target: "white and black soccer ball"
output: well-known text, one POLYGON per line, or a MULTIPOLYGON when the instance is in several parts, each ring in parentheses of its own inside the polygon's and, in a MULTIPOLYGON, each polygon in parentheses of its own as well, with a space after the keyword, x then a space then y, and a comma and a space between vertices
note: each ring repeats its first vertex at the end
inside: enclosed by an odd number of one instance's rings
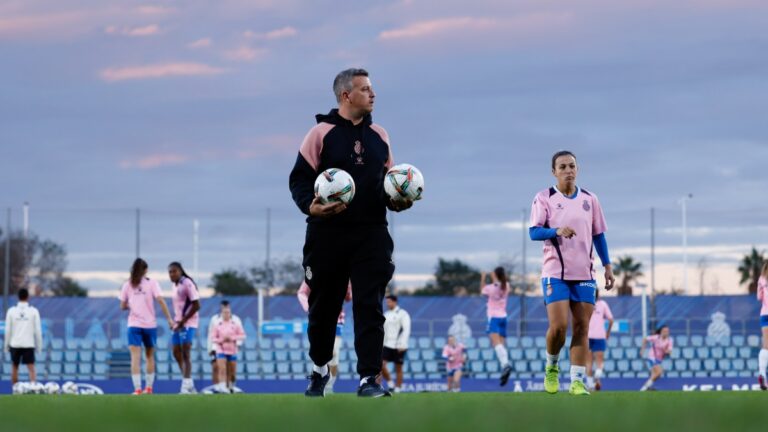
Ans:
POLYGON ((77 394, 78 392, 78 388, 77 386, 74 382, 70 381, 66 381, 61 387, 61 392, 64 394, 77 394))
POLYGON ((15 395, 19 395, 26 394, 29 390, 29 384, 25 382, 18 382, 13 385, 12 389, 12 393, 15 395))
POLYGON ((45 384, 45 393, 51 395, 55 394, 59 394, 61 389, 58 383, 54 382, 49 382, 45 384))
POLYGON ((422 173, 415 166, 408 164, 400 164, 391 168, 385 176, 384 187, 386 194, 394 201, 416 201, 421 199, 424 188, 424 179, 422 173))
POLYGON ((46 388, 44 384, 37 382, 33 382, 35 383, 30 383, 29 387, 30 389, 29 393, 32 394, 45 394, 46 390, 46 388))
POLYGON ((334 168, 330 168, 320 173, 315 182, 314 187, 315 195, 319 197, 323 204, 337 202, 341 202, 348 205, 353 199, 355 194, 355 184, 353 179, 350 174, 343 170, 334 168))

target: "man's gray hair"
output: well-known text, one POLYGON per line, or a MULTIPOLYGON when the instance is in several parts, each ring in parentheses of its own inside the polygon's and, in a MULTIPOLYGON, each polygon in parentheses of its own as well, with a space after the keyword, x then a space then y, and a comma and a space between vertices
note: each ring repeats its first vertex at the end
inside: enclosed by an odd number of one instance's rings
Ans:
POLYGON ((344 91, 348 92, 353 89, 353 85, 352 81, 355 76, 363 76, 368 77, 369 75, 365 69, 357 68, 351 68, 339 72, 335 78, 333 84, 333 90, 337 100, 337 102, 341 102, 341 96, 344 91))

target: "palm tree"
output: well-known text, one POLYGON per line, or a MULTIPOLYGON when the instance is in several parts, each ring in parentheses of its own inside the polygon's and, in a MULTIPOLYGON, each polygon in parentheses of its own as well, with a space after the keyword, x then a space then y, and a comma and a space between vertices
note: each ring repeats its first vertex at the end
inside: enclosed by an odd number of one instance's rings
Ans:
POLYGON ((743 258, 738 268, 741 275, 740 284, 748 283, 748 292, 751 294, 755 294, 757 290, 757 284, 763 264, 766 261, 765 252, 759 252, 753 247, 750 253, 743 258))
POLYGON ((619 257, 617 262, 613 263, 613 270, 616 277, 621 277, 621 281, 618 287, 618 296, 632 296, 632 287, 630 284, 644 273, 641 272, 642 262, 636 262, 633 257, 627 255, 623 257, 619 257))

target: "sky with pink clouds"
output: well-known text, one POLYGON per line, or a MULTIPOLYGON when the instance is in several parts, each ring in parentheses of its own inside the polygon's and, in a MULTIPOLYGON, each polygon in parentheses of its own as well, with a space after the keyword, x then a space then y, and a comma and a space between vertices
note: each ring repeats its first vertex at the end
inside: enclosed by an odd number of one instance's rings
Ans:
MULTIPOLYGON (((548 161, 553 152, 566 147, 579 155, 581 185, 599 194, 609 222, 608 238, 614 257, 627 252, 648 264, 649 208, 657 207, 661 288, 680 285, 680 196, 694 193, 689 205, 691 278, 703 259, 709 268, 704 284, 711 293, 735 290, 734 262, 753 245, 768 249, 768 204, 762 197, 768 188, 768 130, 764 121, 768 106, 768 2, 752 0, 502 1, 367 1, 232 0, 206 1, 0 0, 0 206, 13 208, 14 226, 19 227, 21 202, 31 202, 31 229, 68 245, 71 272, 94 289, 110 288, 134 258, 134 208, 142 207, 142 254, 159 268, 172 259, 191 261, 191 220, 200 219, 200 274, 264 260, 264 208, 273 208, 273 256, 298 256, 303 238, 304 221, 290 199, 286 181, 301 140, 319 112, 327 112, 335 102, 330 86, 337 71, 352 66, 368 68, 378 96, 374 119, 389 131, 396 160, 421 167, 427 183, 424 201, 395 219, 398 277, 404 285, 423 283, 439 256, 461 258, 486 268, 504 258, 521 259, 521 214, 537 191, 552 184, 548 161)), ((528 243, 529 271, 538 267, 539 245, 528 243)))

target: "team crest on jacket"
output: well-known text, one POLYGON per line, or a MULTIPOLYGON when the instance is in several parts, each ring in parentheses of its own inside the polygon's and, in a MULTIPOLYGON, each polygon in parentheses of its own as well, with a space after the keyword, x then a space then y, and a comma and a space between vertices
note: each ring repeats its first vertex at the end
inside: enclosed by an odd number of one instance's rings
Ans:
POLYGON ((306 269, 305 275, 307 280, 309 281, 312 279, 313 275, 312 271, 310 266, 307 266, 306 269))
POLYGON ((357 140, 356 139, 354 147, 354 151, 356 155, 356 160, 355 164, 358 165, 364 165, 363 158, 362 156, 365 150, 364 149, 362 145, 361 141, 357 140))
POLYGON ((583 202, 583 209, 586 211, 590 211, 591 208, 589 204, 588 200, 585 199, 583 202))

